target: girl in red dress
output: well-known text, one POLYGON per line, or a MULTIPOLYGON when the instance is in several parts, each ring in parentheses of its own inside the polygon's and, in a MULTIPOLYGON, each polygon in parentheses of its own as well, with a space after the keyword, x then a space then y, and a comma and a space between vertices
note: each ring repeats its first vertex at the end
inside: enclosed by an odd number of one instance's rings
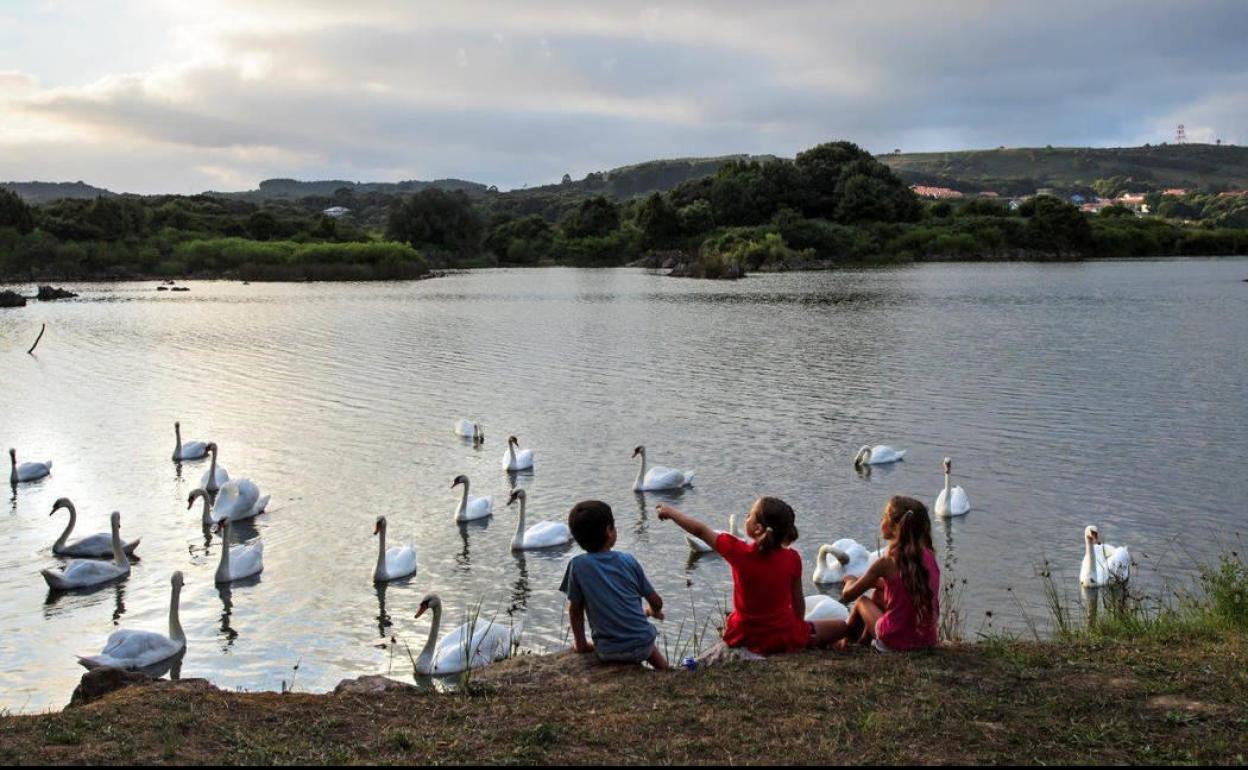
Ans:
POLYGON ((889 542, 885 552, 860 576, 846 576, 842 599, 846 604, 854 602, 848 622, 848 635, 842 647, 852 639, 864 644, 872 643, 881 651, 908 651, 933 647, 938 641, 940 571, 932 548, 930 519, 926 506, 915 498, 895 496, 886 503, 881 521, 881 534, 889 542), (866 592, 873 588, 875 596, 867 596, 866 592))
POLYGON ((731 567, 734 585, 733 611, 726 621, 723 638, 729 647, 745 647, 755 653, 763 655, 796 651, 811 646, 827 646, 846 634, 846 623, 842 621, 805 621, 801 555, 788 546, 798 538, 793 509, 779 498, 762 497, 755 502, 746 518, 745 531, 750 540, 743 540, 712 528, 665 504, 658 505, 658 519, 673 521, 688 533, 712 545, 731 567))

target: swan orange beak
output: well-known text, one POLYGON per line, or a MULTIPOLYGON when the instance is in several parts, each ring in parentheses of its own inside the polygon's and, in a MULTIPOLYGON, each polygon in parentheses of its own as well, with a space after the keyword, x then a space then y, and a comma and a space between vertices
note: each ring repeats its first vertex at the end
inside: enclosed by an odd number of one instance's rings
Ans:
POLYGON ((418 619, 427 611, 427 606, 422 605, 413 618, 418 619))

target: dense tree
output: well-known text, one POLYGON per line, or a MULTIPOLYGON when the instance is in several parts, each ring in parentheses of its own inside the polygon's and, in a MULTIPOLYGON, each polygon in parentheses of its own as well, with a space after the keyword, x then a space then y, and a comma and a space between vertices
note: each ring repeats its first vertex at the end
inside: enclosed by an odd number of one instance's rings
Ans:
POLYGON ((433 187, 399 200, 393 204, 387 223, 386 239, 408 243, 414 247, 431 246, 447 250, 461 256, 472 256, 479 248, 482 232, 482 223, 467 195, 461 192, 447 192, 433 187))
POLYGON ((1029 246, 1038 250, 1050 251, 1065 255, 1079 255, 1091 244, 1091 226, 1078 208, 1062 200, 1049 196, 1036 196, 1023 203, 1018 213, 1026 219, 1026 238, 1029 246))
POLYGON ((596 196, 582 201, 580 205, 563 219, 561 227, 565 235, 572 238, 601 237, 619 229, 620 220, 618 206, 604 196, 596 196))
POLYGON ((0 188, 0 227, 12 227, 19 233, 24 235, 34 231, 34 217, 30 206, 25 203, 17 194, 7 189, 0 188))
POLYGON ((681 221, 679 215, 662 194, 653 192, 639 208, 637 215, 637 225, 641 229, 643 245, 650 247, 666 245, 679 236, 681 231, 681 221))

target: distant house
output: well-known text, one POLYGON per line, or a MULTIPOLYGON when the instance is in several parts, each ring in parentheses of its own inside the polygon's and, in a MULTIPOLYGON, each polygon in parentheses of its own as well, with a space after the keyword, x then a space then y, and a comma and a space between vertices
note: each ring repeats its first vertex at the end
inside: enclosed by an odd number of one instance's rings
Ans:
POLYGON ((341 206, 333 206, 323 210, 322 214, 331 218, 336 219, 340 218, 351 213, 349 208, 341 206))
POLYGON ((1182 188, 1170 188, 1163 191, 1163 195, 1167 196, 1180 197, 1186 196, 1188 191, 1182 188))
POLYGON ((1139 211, 1146 210, 1145 197, 1144 193, 1123 193, 1113 202, 1117 205, 1123 206, 1137 212, 1139 211))
POLYGON ((933 199, 959 199, 965 196, 962 192, 950 188, 919 185, 911 185, 910 188, 915 194, 921 197, 933 199))

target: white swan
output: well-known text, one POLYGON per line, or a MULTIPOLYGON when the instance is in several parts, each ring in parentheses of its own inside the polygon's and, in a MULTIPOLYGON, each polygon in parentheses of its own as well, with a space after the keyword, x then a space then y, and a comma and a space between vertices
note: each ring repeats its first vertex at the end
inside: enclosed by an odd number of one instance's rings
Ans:
POLYGON ((171 581, 171 593, 167 636, 151 631, 128 629, 119 629, 111 633, 101 654, 89 657, 79 657, 79 663, 86 668, 112 667, 131 670, 146 668, 167 660, 184 652, 186 647, 186 638, 179 620, 180 591, 183 585, 183 574, 179 571, 172 574, 171 581))
POLYGON ((461 419, 454 424, 454 432, 461 437, 471 439, 474 446, 481 446, 484 442, 484 434, 482 426, 478 423, 469 420, 461 419))
POLYGON ((270 496, 261 496, 258 486, 249 479, 234 479, 227 482, 220 487, 213 504, 212 519, 216 521, 227 518, 237 521, 252 518, 264 512, 270 499, 270 496))
POLYGON ((460 474, 453 480, 452 489, 457 485, 463 485, 463 490, 461 499, 455 510, 454 520, 458 522, 469 521, 484 518, 492 515, 492 497, 477 497, 469 495, 469 480, 467 476, 460 474))
POLYGON ((22 482, 34 481, 50 474, 52 460, 43 463, 35 462, 29 462, 18 465, 16 458, 16 450, 11 448, 9 452, 11 460, 10 484, 15 484, 22 482))
POLYGON ((413 575, 417 572, 417 559, 414 547, 407 545, 386 548, 386 534, 387 524, 385 516, 378 516, 376 520, 374 535, 379 536, 378 556, 374 574, 374 582, 385 582, 413 575))
MULTIPOLYGON (((66 542, 76 524, 76 507, 67 497, 56 500, 49 515, 54 515, 59 509, 66 508, 69 513, 69 520, 65 529, 52 546, 53 553, 62 556, 89 558, 108 558, 113 556, 111 533, 97 533, 72 542, 66 542)), ((127 556, 132 556, 140 541, 136 539, 127 543, 123 541, 123 550, 127 556)))
POLYGON ((180 433, 180 423, 175 421, 175 448, 172 455, 172 461, 177 462, 188 460, 202 459, 207 454, 208 448, 208 442, 192 441, 183 444, 180 433))
MULTIPOLYGON (((685 539, 691 551, 695 553, 708 553, 714 551, 713 545, 709 545, 698 538, 691 535, 685 535, 685 539)), ((734 514, 729 516, 729 524, 728 533, 740 540, 741 536, 736 521, 736 516, 734 514)))
POLYGON ((428 638, 415 664, 417 672, 426 675, 442 675, 458 673, 471 668, 475 669, 508 657, 518 641, 521 631, 520 627, 509 628, 499 623, 477 617, 475 622, 470 621, 459 626, 439 642, 438 635, 442 611, 442 602, 436 594, 429 594, 421 601, 420 608, 414 617, 419 618, 431 608, 433 616, 428 638))
POLYGON ((809 621, 838 620, 843 621, 848 620, 849 610, 844 604, 823 594, 812 594, 804 597, 804 620, 809 621))
POLYGON ((675 489, 691 485, 694 477, 694 472, 687 472, 656 465, 647 471, 646 451, 644 446, 638 446, 634 449, 633 457, 641 456, 641 463, 633 487, 634 491, 651 491, 671 489, 675 489))
POLYGON ((114 511, 110 517, 113 561, 83 560, 76 559, 71 561, 60 570, 45 569, 40 571, 50 588, 58 590, 65 590, 95 586, 125 577, 130 573, 130 564, 124 552, 120 535, 120 512, 114 511))
POLYGON ((223 518, 218 523, 214 531, 219 531, 222 539, 221 555, 215 577, 215 583, 221 584, 239 580, 259 574, 263 569, 263 542, 258 538, 247 544, 230 545, 230 535, 231 519, 223 518))
POLYGON ((215 493, 219 488, 229 480, 229 475, 225 468, 218 466, 217 461, 218 448, 215 442, 208 442, 206 450, 211 456, 211 464, 209 468, 201 477, 199 486, 211 493, 215 493))
POLYGON ((502 464, 504 471, 513 471, 530 470, 534 467, 533 450, 518 450, 518 438, 513 435, 508 438, 508 448, 503 458, 502 464))
POLYGON ((1089 588, 1124 583, 1129 579, 1131 560, 1128 548, 1101 544, 1098 528, 1093 525, 1085 528, 1085 553, 1080 570, 1080 585, 1089 588))
POLYGON ((562 522, 544 521, 525 529, 526 513, 526 492, 522 488, 512 491, 508 503, 508 507, 518 499, 521 503, 515 531, 511 545, 512 550, 530 550, 561 546, 571 542, 572 535, 567 524, 562 522))
POLYGON ((958 486, 951 487, 951 459, 947 457, 943 461, 945 480, 944 489, 939 493, 934 506, 935 515, 939 517, 948 517, 964 515, 970 511, 969 499, 962 487, 958 486))
POLYGON ((854 464, 856 468, 865 465, 874 465, 891 463, 902 460, 907 450, 898 450, 888 445, 864 446, 860 449, 855 457, 854 464))
POLYGON ((831 544, 822 545, 817 553, 816 565, 812 574, 812 582, 820 585, 842 582, 846 575, 862 576, 878 556, 879 551, 871 552, 852 538, 843 538, 831 544))

